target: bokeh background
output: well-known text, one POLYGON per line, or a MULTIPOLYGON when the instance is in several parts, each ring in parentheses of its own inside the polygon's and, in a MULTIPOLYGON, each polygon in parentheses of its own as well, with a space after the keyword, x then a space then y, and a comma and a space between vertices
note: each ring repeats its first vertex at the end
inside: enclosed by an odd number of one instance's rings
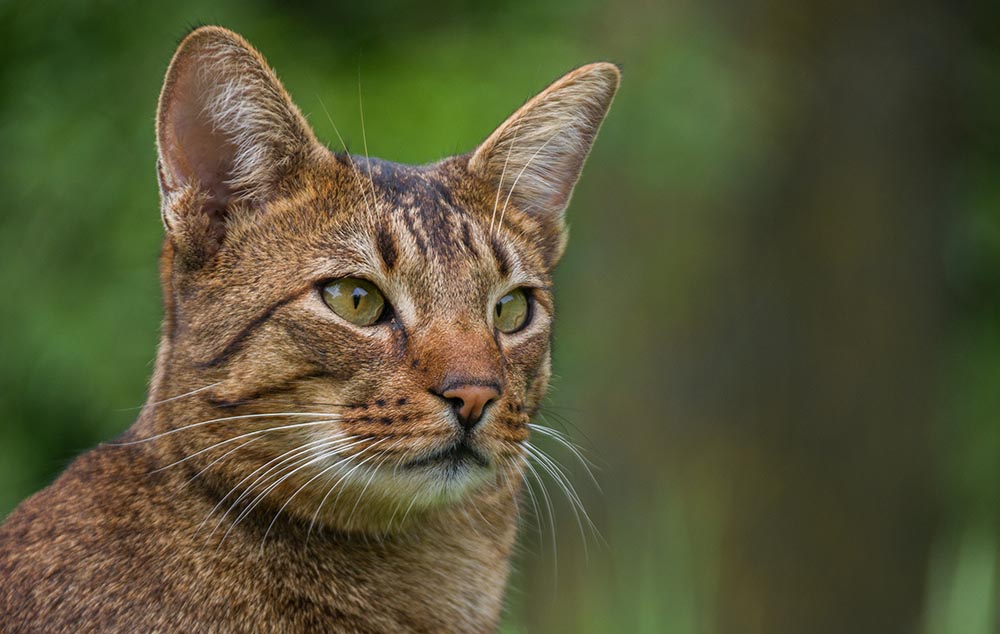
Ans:
POLYGON ((161 80, 175 44, 191 25, 217 22, 241 32, 265 53, 323 140, 336 145, 324 104, 355 151, 362 147, 357 90, 360 71, 371 154, 418 164, 471 148, 522 101, 573 66, 607 58, 623 65, 624 83, 570 207, 572 242, 557 277, 556 380, 542 422, 567 430, 599 466, 600 492, 566 451, 546 446, 570 471, 603 537, 581 539, 573 514, 555 488, 555 545, 547 517, 527 517, 503 633, 856 633, 984 634, 1000 631, 1000 150, 1000 16, 995 3, 727 0, 556 0, 312 2, 178 0, 162 3, 4 1, 0 9, 0 516, 47 482, 76 454, 127 427, 143 400, 161 320, 156 262, 161 236, 154 162, 153 114, 161 80))

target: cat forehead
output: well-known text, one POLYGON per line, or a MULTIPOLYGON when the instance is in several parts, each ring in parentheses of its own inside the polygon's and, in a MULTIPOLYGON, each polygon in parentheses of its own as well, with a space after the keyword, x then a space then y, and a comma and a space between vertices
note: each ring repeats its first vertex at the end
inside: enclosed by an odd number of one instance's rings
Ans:
POLYGON ((396 206, 426 206, 445 205, 451 207, 455 205, 452 192, 461 177, 458 170, 446 161, 438 164, 424 165, 407 165, 377 158, 351 156, 346 159, 359 178, 359 186, 363 186, 366 178, 373 189, 373 195, 377 196, 385 203, 396 206))
POLYGON ((439 167, 431 166, 408 166, 377 159, 363 160, 354 162, 362 177, 367 174, 372 192, 372 203, 368 208, 375 226, 380 229, 380 249, 386 246, 387 238, 400 237, 412 242, 419 256, 424 259, 435 258, 447 261, 455 258, 463 248, 474 251, 472 242, 476 221, 474 204, 459 200, 456 190, 458 179, 448 179, 439 167), (388 228, 392 229, 390 234, 383 233, 388 228))
MULTIPOLYGON (((412 166, 379 159, 340 155, 352 173, 354 195, 337 216, 347 229, 367 237, 371 248, 388 271, 415 267, 492 269, 504 278, 526 266, 531 269, 531 258, 525 245, 517 244, 509 233, 491 225, 490 202, 458 167, 448 161, 428 166, 412 166)), ((336 207, 344 200, 334 193, 331 205, 336 207)))

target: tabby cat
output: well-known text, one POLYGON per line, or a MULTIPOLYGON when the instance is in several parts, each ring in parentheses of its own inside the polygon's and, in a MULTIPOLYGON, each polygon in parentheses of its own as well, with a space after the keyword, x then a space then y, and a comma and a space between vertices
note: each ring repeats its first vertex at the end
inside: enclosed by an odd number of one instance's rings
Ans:
POLYGON ((160 264, 165 319, 147 404, 126 434, 77 458, 53 484, 21 504, 0 528, 0 628, 5 632, 491 632, 497 627, 516 529, 532 418, 548 386, 553 306, 551 275, 566 243, 563 211, 620 81, 618 68, 598 62, 573 70, 526 103, 471 153, 416 167, 328 151, 317 139, 261 55, 236 33, 204 26, 183 39, 167 71, 157 116, 158 172, 166 237, 160 264))

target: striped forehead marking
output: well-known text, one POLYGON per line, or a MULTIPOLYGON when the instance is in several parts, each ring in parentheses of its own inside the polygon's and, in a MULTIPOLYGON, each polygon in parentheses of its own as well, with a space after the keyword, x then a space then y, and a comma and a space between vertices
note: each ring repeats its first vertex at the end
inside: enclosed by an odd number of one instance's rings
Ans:
MULTIPOLYGON (((448 185, 431 168, 402 165, 371 158, 360 170, 364 175, 371 166, 371 178, 380 200, 401 223, 394 223, 397 227, 401 224, 408 235, 398 236, 400 240, 409 240, 422 257, 436 259, 445 263, 454 262, 457 258, 480 257, 481 251, 476 245, 474 221, 454 198, 448 185)), ((376 248, 387 269, 391 270, 398 260, 400 245, 386 224, 378 228, 375 237, 376 248)))

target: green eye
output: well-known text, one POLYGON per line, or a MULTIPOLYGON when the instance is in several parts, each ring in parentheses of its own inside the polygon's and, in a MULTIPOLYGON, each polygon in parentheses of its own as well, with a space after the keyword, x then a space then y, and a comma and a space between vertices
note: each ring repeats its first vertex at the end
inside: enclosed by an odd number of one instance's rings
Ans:
POLYGON ((337 315, 354 324, 361 326, 369 326, 377 322, 383 313, 385 306, 385 300, 382 294, 376 286, 366 280, 355 278, 344 278, 328 283, 323 289, 322 295, 326 303, 337 315))
POLYGON ((504 295, 497 303, 494 308, 494 326, 502 332, 511 333, 523 327, 527 321, 529 314, 529 305, 527 295, 523 288, 517 288, 504 295))

